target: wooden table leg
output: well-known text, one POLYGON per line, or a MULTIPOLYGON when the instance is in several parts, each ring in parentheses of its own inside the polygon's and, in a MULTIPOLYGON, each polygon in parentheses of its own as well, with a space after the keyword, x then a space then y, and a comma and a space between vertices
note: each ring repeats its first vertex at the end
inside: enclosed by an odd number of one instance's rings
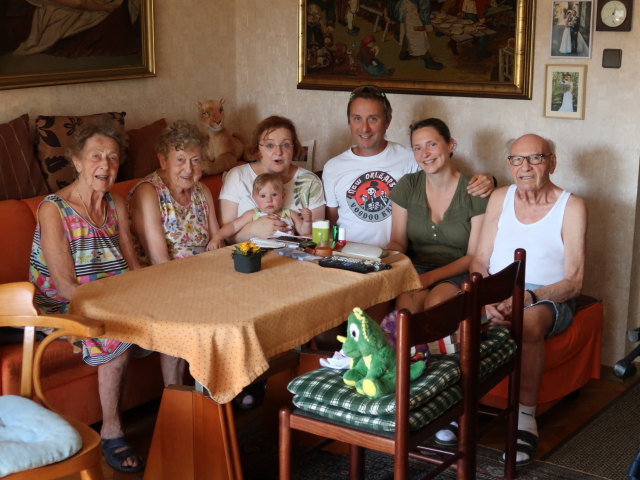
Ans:
POLYGON ((218 404, 205 395, 185 386, 170 386, 164 390, 154 431, 144 476, 145 480, 173 480, 179 478, 183 480, 242 480, 242 471, 234 424, 232 404, 218 404))

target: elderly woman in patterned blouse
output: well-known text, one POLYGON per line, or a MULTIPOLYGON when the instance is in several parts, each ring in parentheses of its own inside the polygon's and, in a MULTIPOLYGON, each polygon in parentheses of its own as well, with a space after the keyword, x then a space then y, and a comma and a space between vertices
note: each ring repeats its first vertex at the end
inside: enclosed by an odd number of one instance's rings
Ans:
MULTIPOLYGON (((187 257, 204 252, 219 227, 217 222, 213 197, 208 187, 199 181, 202 176, 202 159, 201 150, 205 141, 195 126, 183 121, 177 121, 168 127, 158 139, 156 149, 160 168, 144 178, 132 188, 128 198, 132 227, 136 243, 136 251, 142 266, 163 263, 174 259, 187 257)), ((219 247, 224 245, 221 241, 212 247, 219 247)))
MULTIPOLYGON (((78 176, 73 183, 46 197, 38 207, 37 220, 30 260, 30 280, 36 286, 35 305, 45 313, 66 313, 75 290, 84 283, 119 274, 139 267, 129 231, 129 222, 124 199, 109 192, 115 180, 126 144, 126 138, 121 126, 112 120, 103 120, 79 125, 73 137, 68 155, 78 176)), ((106 461, 112 468, 126 472, 138 472, 144 468, 144 461, 125 441, 119 411, 119 399, 132 345, 114 339, 95 338, 82 340, 83 361, 98 368, 98 386, 103 418, 101 429, 102 448, 106 461)))

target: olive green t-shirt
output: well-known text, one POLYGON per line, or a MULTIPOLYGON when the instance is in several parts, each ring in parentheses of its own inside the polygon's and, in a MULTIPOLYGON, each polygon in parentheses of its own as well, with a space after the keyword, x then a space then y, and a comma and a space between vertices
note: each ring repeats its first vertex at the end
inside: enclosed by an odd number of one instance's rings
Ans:
POLYGON ((407 254, 416 265, 441 267, 466 255, 471 227, 471 218, 484 213, 489 199, 469 195, 466 190, 470 177, 461 174, 453 198, 442 219, 438 224, 433 224, 428 206, 426 191, 426 175, 424 171, 404 175, 391 192, 390 197, 393 202, 407 210, 408 214, 407 234, 408 240, 408 249, 407 254))

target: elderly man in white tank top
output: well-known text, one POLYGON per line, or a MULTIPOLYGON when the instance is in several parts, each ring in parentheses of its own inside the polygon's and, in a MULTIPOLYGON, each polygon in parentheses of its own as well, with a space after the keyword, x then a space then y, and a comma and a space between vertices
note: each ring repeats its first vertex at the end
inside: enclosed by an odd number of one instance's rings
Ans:
MULTIPOLYGON (((535 414, 539 386, 544 367, 545 351, 544 340, 565 330, 571 323, 574 310, 573 299, 579 295, 583 284, 587 211, 583 200, 555 185, 549 178, 556 168, 556 158, 551 141, 529 133, 511 143, 506 163, 515 184, 494 191, 487 207, 479 246, 470 269, 485 275, 497 272, 513 261, 513 253, 516 248, 525 248, 527 253, 526 283, 520 401, 517 465, 525 465, 533 459, 538 442, 538 435, 535 414)), ((488 319, 494 324, 507 324, 510 318, 511 301, 486 308, 488 319)))

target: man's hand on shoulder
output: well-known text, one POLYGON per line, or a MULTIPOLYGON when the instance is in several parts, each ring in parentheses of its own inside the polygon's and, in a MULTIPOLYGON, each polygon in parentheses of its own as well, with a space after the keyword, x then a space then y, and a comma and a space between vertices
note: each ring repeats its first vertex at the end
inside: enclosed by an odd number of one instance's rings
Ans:
POLYGON ((474 196, 478 196, 484 198, 488 197, 492 193, 495 188, 494 177, 487 174, 475 174, 470 180, 467 186, 467 191, 470 195, 474 196))

